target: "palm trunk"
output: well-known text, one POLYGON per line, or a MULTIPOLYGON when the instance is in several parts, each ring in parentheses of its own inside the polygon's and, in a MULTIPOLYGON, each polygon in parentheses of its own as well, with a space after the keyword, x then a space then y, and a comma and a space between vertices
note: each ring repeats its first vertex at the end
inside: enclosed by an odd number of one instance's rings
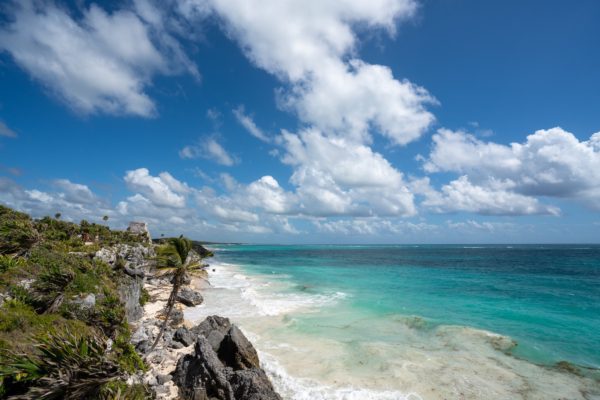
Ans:
POLYGON ((182 275, 178 270, 174 278, 173 288, 170 295, 166 305, 166 312, 165 319, 162 325, 158 335, 156 339, 148 352, 151 353, 155 348, 163 336, 167 326, 173 309, 175 305, 178 292, 181 285, 182 275))

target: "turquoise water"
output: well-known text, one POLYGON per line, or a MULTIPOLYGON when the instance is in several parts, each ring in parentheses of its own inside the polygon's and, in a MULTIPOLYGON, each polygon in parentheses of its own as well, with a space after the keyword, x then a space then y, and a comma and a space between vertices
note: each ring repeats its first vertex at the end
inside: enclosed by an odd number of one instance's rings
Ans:
POLYGON ((485 330, 508 336, 519 344, 511 351, 516 357, 547 365, 565 360, 581 366, 600 368, 600 245, 490 246, 280 246, 233 245, 219 247, 217 260, 240 266, 248 276, 273 276, 274 280, 287 283, 278 289, 290 295, 303 294, 330 296, 341 294, 334 305, 322 308, 320 312, 294 315, 293 329, 301 334, 336 338, 352 345, 368 335, 370 341, 391 342, 404 340, 392 329, 370 329, 383 321, 401 321, 424 331, 443 325, 461 325, 485 330))

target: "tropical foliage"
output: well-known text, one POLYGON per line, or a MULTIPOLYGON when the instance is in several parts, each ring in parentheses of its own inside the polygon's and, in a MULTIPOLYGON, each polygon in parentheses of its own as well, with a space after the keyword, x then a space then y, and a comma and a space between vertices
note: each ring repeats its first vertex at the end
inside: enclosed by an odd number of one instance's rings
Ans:
POLYGON ((165 240, 163 245, 160 246, 157 251, 157 267, 163 271, 162 274, 171 276, 172 289, 165 307, 165 319, 158 335, 150 350, 151 352, 155 348, 161 339, 168 324, 173 310, 176 303, 179 290, 183 284, 187 273, 191 270, 200 266, 199 261, 193 261, 188 258, 189 254, 193 247, 192 241, 182 236, 178 238, 170 238, 165 240))
POLYGON ((0 205, 0 399, 141 399, 150 397, 147 390, 141 385, 129 385, 123 379, 127 374, 146 369, 144 363, 130 343, 130 331, 125 316, 125 309, 119 297, 119 287, 126 277, 122 268, 114 268, 89 256, 101 247, 119 243, 144 244, 138 237, 127 232, 113 231, 105 226, 83 221, 79 224, 48 217, 35 220, 24 214, 0 205))

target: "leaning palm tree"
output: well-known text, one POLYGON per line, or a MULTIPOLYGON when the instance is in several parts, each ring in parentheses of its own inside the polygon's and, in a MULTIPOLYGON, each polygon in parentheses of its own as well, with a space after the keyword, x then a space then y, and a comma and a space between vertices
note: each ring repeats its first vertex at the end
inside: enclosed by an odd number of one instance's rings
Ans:
POLYGON ((165 307, 165 319, 157 337, 150 349, 149 353, 153 351, 164 334, 177 299, 178 292, 184 281, 186 272, 201 265, 196 262, 188 261, 188 255, 192 247, 192 242, 188 239, 181 236, 178 238, 170 238, 166 240, 166 244, 158 248, 157 253, 157 267, 164 270, 167 270, 167 274, 173 274, 171 281, 173 286, 165 307))

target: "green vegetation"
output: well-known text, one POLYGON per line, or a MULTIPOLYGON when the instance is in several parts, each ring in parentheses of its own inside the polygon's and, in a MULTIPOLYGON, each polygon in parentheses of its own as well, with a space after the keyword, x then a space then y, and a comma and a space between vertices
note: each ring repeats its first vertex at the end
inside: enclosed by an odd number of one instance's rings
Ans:
POLYGON ((144 288, 142 288, 140 297, 139 301, 141 306, 143 307, 146 303, 147 304, 150 299, 150 293, 144 288))
POLYGON ((172 290, 165 306, 166 312, 164 321, 158 336, 152 346, 150 352, 154 349, 162 337, 167 326, 173 309, 176 302, 178 292, 183 283, 186 273, 190 270, 201 266, 198 262, 192 261, 188 261, 188 255, 193 246, 192 241, 181 236, 178 238, 171 238, 166 240, 165 244, 158 247, 157 252, 157 267, 161 268, 172 274, 173 276, 171 281, 173 285, 172 290))
MULTIPOLYGON (((100 248, 117 244, 144 244, 141 238, 128 232, 114 231, 105 226, 84 221, 78 224, 58 219, 60 215, 35 220, 24 214, 0 205, 0 398, 39 399, 142 399, 151 397, 146 388, 140 385, 127 385, 125 379, 129 374, 145 370, 146 366, 130 343, 130 330, 125 317, 125 309, 118 295, 119 286, 126 278, 123 269, 93 259, 93 253, 100 248)), ((147 294, 140 298, 140 302, 147 301, 147 294)))

